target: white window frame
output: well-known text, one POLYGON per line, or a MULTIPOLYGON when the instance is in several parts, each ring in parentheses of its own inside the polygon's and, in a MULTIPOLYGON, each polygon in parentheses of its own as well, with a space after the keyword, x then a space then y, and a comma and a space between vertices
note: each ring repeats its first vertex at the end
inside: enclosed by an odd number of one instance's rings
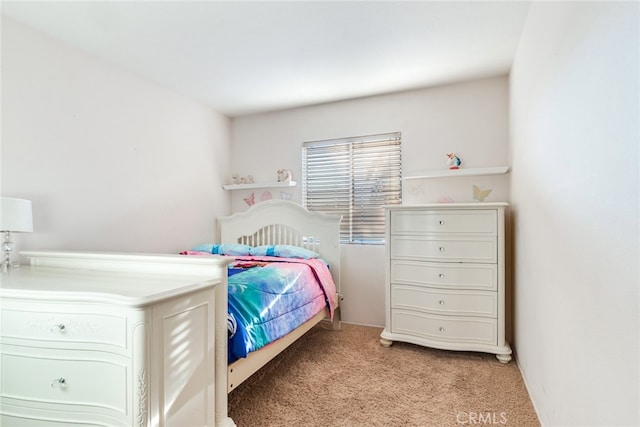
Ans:
POLYGON ((341 231, 341 243, 350 244, 384 244, 385 218, 384 206, 402 203, 402 187, 401 136, 400 132, 389 133, 318 141, 304 142, 302 148, 302 191, 303 205, 310 210, 342 216, 341 231))

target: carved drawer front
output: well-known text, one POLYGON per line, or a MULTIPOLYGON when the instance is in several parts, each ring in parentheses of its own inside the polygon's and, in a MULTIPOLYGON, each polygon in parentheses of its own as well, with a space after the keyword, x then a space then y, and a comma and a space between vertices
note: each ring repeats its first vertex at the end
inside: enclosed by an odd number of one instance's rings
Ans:
POLYGON ((458 264, 402 260, 391 260, 391 283, 421 286, 433 286, 441 288, 492 290, 497 290, 497 264, 458 264))
POLYGON ((497 320, 489 318, 470 318, 432 315, 413 311, 396 309, 392 311, 391 328, 393 333, 406 334, 437 341, 442 341, 460 343, 471 343, 497 345, 497 320))
POLYGON ((393 309, 406 309, 433 313, 434 314, 443 314, 465 316, 497 317, 497 304, 495 292, 471 291, 445 291, 411 286, 393 285, 391 289, 391 301, 393 309))
POLYGON ((465 236, 445 238, 413 237, 409 236, 391 236, 391 258, 397 258, 423 260, 431 261, 452 262, 497 263, 497 243, 496 238, 492 237, 483 238, 479 237, 465 236))
MULTIPOLYGON (((23 416, 17 417, 13 417, 9 415, 0 415, 0 426, 21 427, 69 427, 69 421, 40 420, 31 418, 24 418, 23 416)), ((104 423, 86 423, 73 421, 73 427, 103 427, 104 423)))
MULTIPOLYGON (((0 333, 3 338, 13 338, 52 342, 50 341, 91 344, 107 344, 125 348, 127 344, 127 320, 125 316, 94 314, 81 314, 50 312, 40 312, 5 309, 1 311, 0 333)), ((75 345, 76 349, 81 345, 75 345)))
POLYGON ((445 211, 435 210, 433 211, 409 211, 393 212, 391 216, 390 234, 422 235, 420 234, 468 234, 497 236, 497 212, 493 210, 463 211, 445 211))
POLYGON ((4 353, 2 357, 2 374, 1 383, 2 397, 58 404, 75 404, 79 409, 84 406, 99 407, 116 411, 122 415, 127 413, 127 373, 127 366, 112 361, 68 358, 63 359, 11 354, 4 353))
MULTIPOLYGON (((30 418, 24 418, 23 416, 17 417, 0 415, 0 426, 21 427, 68 427, 70 426, 68 421, 43 420, 30 418)), ((76 422, 74 421, 72 425, 75 427, 101 427, 105 425, 101 423, 88 423, 76 422)))

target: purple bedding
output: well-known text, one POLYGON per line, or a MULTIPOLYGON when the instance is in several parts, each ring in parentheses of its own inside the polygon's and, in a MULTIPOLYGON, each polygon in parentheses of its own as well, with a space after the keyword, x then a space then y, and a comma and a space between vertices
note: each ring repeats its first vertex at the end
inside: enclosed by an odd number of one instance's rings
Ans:
MULTIPOLYGON (((286 335, 327 307, 332 318, 337 304, 337 293, 328 267, 321 259, 300 259, 265 256, 235 256, 236 261, 229 266, 228 289, 228 328, 229 332, 228 353, 228 364, 286 335)), ((190 255, 206 255, 192 251, 184 253, 190 255)))
POLYGON ((326 265, 320 260, 308 260, 268 257, 236 257, 237 262, 229 267, 233 269, 239 264, 255 263, 259 265, 229 276, 228 285, 229 331, 229 363, 246 356, 252 351, 257 350, 289 333, 327 307, 332 315, 337 302, 337 297, 333 281, 326 265))

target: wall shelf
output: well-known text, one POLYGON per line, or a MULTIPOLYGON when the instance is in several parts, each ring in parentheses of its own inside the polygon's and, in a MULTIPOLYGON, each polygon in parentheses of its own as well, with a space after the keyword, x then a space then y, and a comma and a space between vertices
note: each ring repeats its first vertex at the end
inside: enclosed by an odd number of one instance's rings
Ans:
POLYGON ((245 184, 236 184, 224 185, 222 189, 229 190, 235 190, 252 189, 265 188, 288 187, 294 187, 297 183, 294 181, 290 181, 286 182, 268 182, 245 184))
POLYGON ((402 177, 404 180, 437 178, 448 177, 470 176, 491 175, 498 175, 507 173, 509 171, 509 167, 505 166, 497 166, 499 167, 476 168, 463 168, 455 170, 451 170, 447 169, 418 172, 413 173, 409 176, 402 177))

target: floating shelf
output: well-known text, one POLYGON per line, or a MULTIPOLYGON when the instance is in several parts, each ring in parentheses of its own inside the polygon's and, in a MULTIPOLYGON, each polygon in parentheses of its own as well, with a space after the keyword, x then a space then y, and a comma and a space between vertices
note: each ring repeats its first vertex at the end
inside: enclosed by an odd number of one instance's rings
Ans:
POLYGON ((262 188, 290 187, 296 186, 296 181, 290 181, 288 182, 268 182, 245 184, 236 184, 224 185, 222 189, 229 190, 253 189, 262 188))
POLYGON ((448 177, 469 176, 492 175, 498 175, 507 173, 509 171, 509 167, 505 166, 498 166, 500 167, 477 168, 463 168, 455 170, 444 169, 413 173, 412 175, 403 177, 403 180, 436 178, 448 177))

